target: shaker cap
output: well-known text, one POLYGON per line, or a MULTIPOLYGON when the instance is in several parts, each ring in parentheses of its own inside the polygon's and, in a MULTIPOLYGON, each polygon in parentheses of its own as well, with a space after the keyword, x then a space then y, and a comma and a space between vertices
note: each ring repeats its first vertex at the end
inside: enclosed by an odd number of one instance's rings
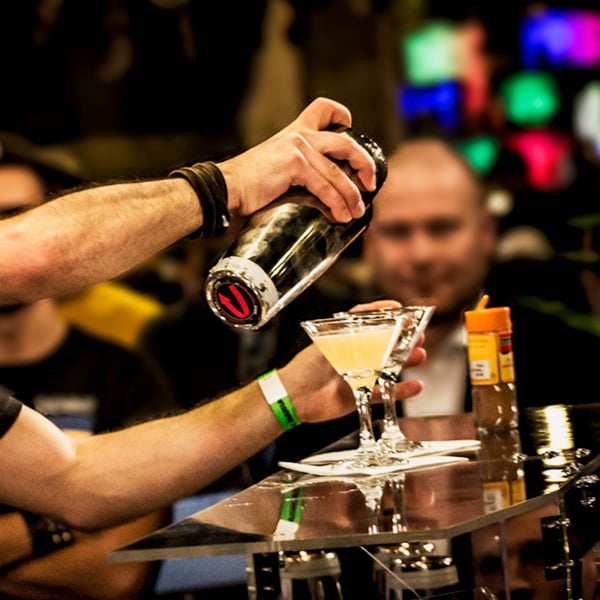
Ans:
POLYGON ((495 331, 509 331, 512 327, 509 307, 486 308, 489 300, 489 295, 484 295, 475 309, 470 311, 465 311, 465 323, 468 332, 495 331))

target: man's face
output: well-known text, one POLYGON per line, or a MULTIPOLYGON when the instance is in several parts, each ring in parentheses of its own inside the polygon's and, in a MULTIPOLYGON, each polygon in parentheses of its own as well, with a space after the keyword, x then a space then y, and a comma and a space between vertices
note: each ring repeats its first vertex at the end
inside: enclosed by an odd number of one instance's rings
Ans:
MULTIPOLYGON (((0 219, 6 218, 21 213, 42 203, 44 199, 44 188, 43 183, 36 173, 27 166, 19 165, 0 164, 0 219)), ((0 306, 0 327, 7 327, 14 324, 16 319, 20 317, 26 307, 22 305, 0 306)))
POLYGON ((441 154, 436 146, 438 158, 432 162, 412 159, 398 162, 390 161, 388 178, 374 201, 374 213, 371 225, 365 236, 364 245, 365 258, 374 270, 378 286, 385 295, 407 304, 427 304, 436 306, 436 316, 447 314, 464 308, 477 294, 485 278, 495 243, 495 232, 492 219, 479 202, 475 186, 464 166, 449 154, 441 154))

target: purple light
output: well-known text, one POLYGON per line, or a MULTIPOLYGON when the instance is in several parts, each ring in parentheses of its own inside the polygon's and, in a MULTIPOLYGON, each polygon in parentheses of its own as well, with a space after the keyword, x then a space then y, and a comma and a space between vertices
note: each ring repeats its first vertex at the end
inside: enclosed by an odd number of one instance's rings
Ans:
POLYGON ((545 9, 526 16, 523 20, 521 28, 522 61, 525 68, 563 67, 586 68, 596 67, 600 65, 600 12, 576 10, 545 9))

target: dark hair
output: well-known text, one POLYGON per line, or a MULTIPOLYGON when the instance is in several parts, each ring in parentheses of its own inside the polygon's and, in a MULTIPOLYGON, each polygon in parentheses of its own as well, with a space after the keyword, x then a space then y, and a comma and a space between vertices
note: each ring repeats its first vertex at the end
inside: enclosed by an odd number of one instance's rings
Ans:
POLYGON ((82 178, 75 168, 67 163, 56 155, 52 156, 45 149, 35 145, 19 134, 12 132, 0 131, 0 166, 9 165, 29 167, 41 177, 49 194, 57 193, 61 190, 75 187, 82 183, 82 178))

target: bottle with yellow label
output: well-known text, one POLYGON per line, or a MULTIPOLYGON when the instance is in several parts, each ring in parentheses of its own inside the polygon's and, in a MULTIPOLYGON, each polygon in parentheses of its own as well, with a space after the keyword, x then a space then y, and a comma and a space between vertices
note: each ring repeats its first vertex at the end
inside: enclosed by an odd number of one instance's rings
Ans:
POLYGON ((512 346, 512 326, 509 307, 486 308, 489 298, 486 294, 475 310, 465 312, 465 320, 468 337, 468 348, 469 368, 472 391, 474 423, 481 446, 480 456, 483 467, 483 489, 485 509, 489 512, 505 507, 525 499, 520 439, 518 428, 519 418, 512 346))
POLYGON ((489 298, 486 294, 475 310, 465 312, 465 320, 468 337, 468 353, 473 402, 473 410, 476 428, 488 432, 498 430, 518 428, 518 413, 512 345, 512 327, 509 307, 486 308, 489 298))

